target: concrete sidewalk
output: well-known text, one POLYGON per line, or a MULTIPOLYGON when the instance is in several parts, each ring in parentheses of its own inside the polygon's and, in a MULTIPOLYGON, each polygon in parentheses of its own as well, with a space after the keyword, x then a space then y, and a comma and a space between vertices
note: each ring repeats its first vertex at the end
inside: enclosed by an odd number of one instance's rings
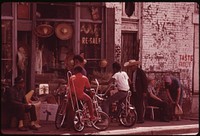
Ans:
POLYGON ((199 130, 199 120, 183 119, 180 121, 174 121, 166 122, 152 121, 148 120, 144 122, 146 123, 140 124, 135 124, 133 127, 129 128, 124 127, 119 125, 119 123, 111 123, 108 129, 104 131, 97 131, 96 129, 87 127, 81 132, 75 132, 74 130, 68 131, 65 128, 57 129, 55 127, 53 122, 40 121, 42 126, 39 130, 35 131, 31 130, 25 132, 21 132, 19 131, 15 128, 2 130, 1 133, 6 134, 19 134, 38 135, 170 135, 186 133, 194 133, 198 134, 199 130))
POLYGON ((93 133, 92 136, 93 134, 100 135, 173 135, 183 133, 194 133, 198 134, 199 132, 199 126, 198 122, 193 124, 192 122, 188 121, 182 121, 182 124, 171 122, 167 124, 165 123, 146 122, 145 126, 139 125, 135 126, 135 128, 130 128, 118 130, 110 130, 102 132, 93 133), (182 125, 187 122, 187 123, 190 123, 185 125, 182 125))

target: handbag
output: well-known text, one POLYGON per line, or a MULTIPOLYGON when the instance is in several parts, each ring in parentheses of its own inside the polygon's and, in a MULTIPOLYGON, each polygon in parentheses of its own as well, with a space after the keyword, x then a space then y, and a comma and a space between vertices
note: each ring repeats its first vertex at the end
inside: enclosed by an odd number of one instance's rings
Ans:
POLYGON ((183 111, 179 104, 175 106, 175 115, 182 115, 183 113, 183 111))

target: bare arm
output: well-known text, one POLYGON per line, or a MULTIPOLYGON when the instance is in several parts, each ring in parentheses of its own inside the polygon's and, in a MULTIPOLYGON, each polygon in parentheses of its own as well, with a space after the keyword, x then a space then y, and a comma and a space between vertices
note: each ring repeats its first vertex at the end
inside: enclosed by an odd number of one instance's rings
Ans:
POLYGON ((108 85, 116 81, 114 80, 116 79, 112 78, 108 81, 106 82, 102 82, 99 84, 104 85, 108 85))
POLYGON ((180 86, 177 91, 178 91, 176 102, 176 104, 178 104, 180 99, 180 95, 181 91, 180 86))
POLYGON ((161 99, 152 93, 150 93, 150 97, 152 97, 154 99, 158 100, 162 102, 162 99, 161 99))
POLYGON ((167 94, 167 95, 171 102, 174 103, 174 101, 172 99, 168 89, 166 90, 167 94))

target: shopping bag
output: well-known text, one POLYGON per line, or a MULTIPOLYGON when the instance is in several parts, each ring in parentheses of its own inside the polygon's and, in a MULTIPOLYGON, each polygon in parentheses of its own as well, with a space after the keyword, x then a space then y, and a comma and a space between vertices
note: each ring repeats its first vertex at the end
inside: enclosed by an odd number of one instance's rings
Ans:
POLYGON ((175 106, 175 115, 182 115, 183 113, 182 109, 179 104, 175 106))

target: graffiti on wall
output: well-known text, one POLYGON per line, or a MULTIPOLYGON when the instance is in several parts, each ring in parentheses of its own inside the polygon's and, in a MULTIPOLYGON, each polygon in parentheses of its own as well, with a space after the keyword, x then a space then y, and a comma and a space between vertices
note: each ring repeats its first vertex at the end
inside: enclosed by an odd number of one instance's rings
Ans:
POLYGON ((166 68, 166 65, 172 69, 176 69, 178 67, 177 64, 178 59, 177 59, 176 55, 176 51, 173 50, 169 52, 169 51, 164 50, 156 51, 155 52, 149 51, 148 50, 144 52, 143 58, 144 66, 147 69, 145 70, 156 71, 154 70, 161 71, 171 70, 166 68))
POLYGON ((191 89, 192 82, 193 52, 193 30, 194 30, 192 22, 192 18, 191 14, 193 11, 192 7, 190 3, 183 2, 179 3, 178 2, 172 3, 155 2, 155 3, 148 2, 144 4, 143 9, 143 50, 142 54, 143 58, 142 57, 143 66, 145 70, 154 71, 166 71, 170 70, 175 71, 181 71, 181 81, 185 84, 191 89), (184 78, 187 77, 187 79, 184 78))
POLYGON ((179 57, 180 61, 179 62, 179 67, 182 68, 187 68, 190 67, 188 68, 192 67, 193 57, 193 55, 184 54, 180 54, 179 57))
POLYGON ((174 11, 173 10, 161 8, 163 7, 158 5, 151 6, 154 4, 150 4, 145 8, 143 9, 144 13, 143 14, 143 19, 145 24, 144 27, 147 26, 146 30, 151 30, 150 32, 151 36, 154 40, 154 42, 148 46, 159 49, 162 48, 168 49, 171 45, 172 46, 177 47, 173 45, 177 44, 177 42, 182 42, 179 40, 186 39, 190 39, 192 35, 192 32, 190 32, 191 28, 192 27, 187 24, 191 21, 191 19, 189 15, 190 8, 188 7, 184 9, 185 10, 180 12, 180 15, 176 17, 174 14, 170 13, 174 11), (165 12, 158 12, 160 11, 167 11, 165 12), (181 32, 184 31, 184 33, 181 32))

